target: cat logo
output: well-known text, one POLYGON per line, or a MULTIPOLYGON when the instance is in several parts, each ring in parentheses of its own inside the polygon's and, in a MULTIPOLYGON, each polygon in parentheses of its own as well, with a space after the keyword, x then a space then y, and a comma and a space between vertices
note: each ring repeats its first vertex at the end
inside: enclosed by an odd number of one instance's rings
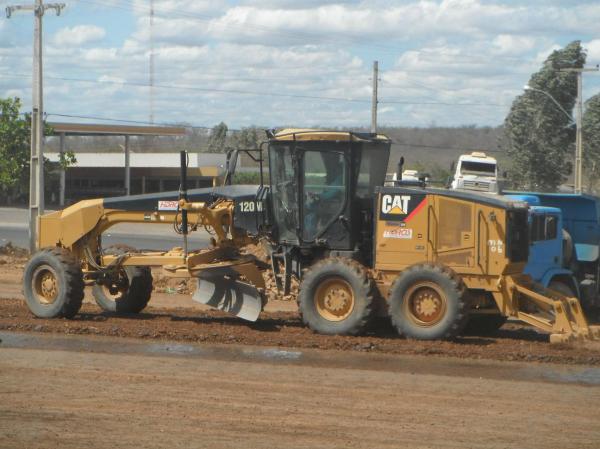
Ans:
POLYGON ((406 215, 408 212, 408 205, 411 197, 407 195, 383 195, 382 199, 381 208, 381 212, 385 214, 396 215, 406 215))

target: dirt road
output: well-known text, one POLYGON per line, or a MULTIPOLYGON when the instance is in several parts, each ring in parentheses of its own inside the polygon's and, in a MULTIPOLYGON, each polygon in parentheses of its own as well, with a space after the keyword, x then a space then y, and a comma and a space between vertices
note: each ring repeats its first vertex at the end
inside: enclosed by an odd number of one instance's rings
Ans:
MULTIPOLYGON (((313 348, 357 352, 373 352, 391 354, 427 355, 434 357, 453 357, 467 359, 483 359, 571 364, 594 366, 600 365, 600 343, 549 345, 547 336, 520 324, 508 324, 491 336, 462 337, 454 341, 413 341, 400 338, 388 322, 382 321, 371 333, 359 337, 318 335, 303 326, 296 312, 263 312, 256 323, 250 323, 215 311, 190 307, 182 308, 149 307, 140 315, 117 316, 101 312, 95 304, 85 304, 80 314, 71 320, 61 319, 40 319, 33 317, 22 300, 0 300, 0 331, 10 331, 58 334, 131 337, 147 340, 257 345, 287 348, 313 348)), ((280 307, 291 307, 288 302, 280 307)))
MULTIPOLYGON (((99 340, 118 346, 123 339, 85 337, 85 345, 79 349, 40 349, 0 348, 0 448, 216 448, 229 447, 252 448, 331 448, 342 447, 395 448, 597 448, 600 437, 597 415, 600 391, 598 386, 523 380, 508 374, 506 380, 484 373, 493 373, 495 366, 507 373, 507 365, 517 371, 523 363, 458 362, 458 373, 445 375, 427 373, 427 361, 435 358, 351 354, 352 363, 345 367, 343 358, 334 368, 326 360, 339 358, 339 354, 311 350, 313 363, 307 364, 281 358, 277 361, 220 359, 210 356, 194 356, 182 351, 173 356, 140 352, 110 354, 94 351, 94 341, 99 340), (368 369, 372 357, 397 359, 390 369, 368 369), (407 366, 420 366, 418 373, 401 369, 403 359, 407 366)), ((204 354, 206 346, 199 346, 199 354, 204 354)))
POLYGON ((401 339, 385 321, 367 335, 354 337, 316 335, 301 325, 293 301, 272 301, 256 323, 248 323, 193 303, 187 295, 154 293, 150 307, 139 315, 117 316, 101 312, 87 294, 87 301, 74 320, 34 318, 27 309, 21 297, 21 267, 14 263, 3 263, 0 280, 0 448, 219 448, 342 447, 397 448, 596 448, 600 446, 600 345, 549 345, 547 336, 517 323, 509 323, 493 335, 464 337, 451 342, 420 342, 401 339))

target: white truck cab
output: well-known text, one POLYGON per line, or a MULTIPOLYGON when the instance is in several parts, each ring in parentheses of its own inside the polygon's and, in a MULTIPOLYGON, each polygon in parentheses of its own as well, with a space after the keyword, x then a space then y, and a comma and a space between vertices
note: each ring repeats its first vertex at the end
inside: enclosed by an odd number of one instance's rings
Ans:
POLYGON ((451 184, 451 189, 471 190, 492 193, 499 193, 498 182, 498 167, 496 159, 488 156, 482 152, 473 152, 470 154, 462 154, 459 158, 453 180, 451 184))

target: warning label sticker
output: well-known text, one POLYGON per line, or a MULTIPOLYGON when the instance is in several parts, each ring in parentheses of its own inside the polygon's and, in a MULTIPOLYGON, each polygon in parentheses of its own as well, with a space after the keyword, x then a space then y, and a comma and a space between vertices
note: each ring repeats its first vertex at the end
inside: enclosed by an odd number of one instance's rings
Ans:
POLYGON ((384 229, 383 236, 384 238, 405 239, 412 239, 412 229, 402 228, 395 228, 397 229, 385 230, 384 229))
POLYGON ((161 211, 177 211, 178 209, 178 201, 158 201, 158 210, 161 211))

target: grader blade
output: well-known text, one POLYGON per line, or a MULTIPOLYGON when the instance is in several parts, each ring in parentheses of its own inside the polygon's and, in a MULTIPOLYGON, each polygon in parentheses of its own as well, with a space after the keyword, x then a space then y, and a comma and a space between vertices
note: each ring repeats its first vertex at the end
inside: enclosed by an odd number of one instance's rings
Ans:
POLYGON ((253 322, 257 320, 262 309, 262 297, 258 290, 253 286, 247 283, 239 281, 234 271, 217 270, 213 271, 199 273, 197 277, 197 288, 192 298, 195 301, 232 314, 245 320, 253 322))
POLYGON ((550 343, 563 343, 577 341, 587 341, 600 340, 600 326, 590 326, 585 317, 578 299, 574 297, 569 297, 559 292, 534 283, 526 276, 509 276, 507 280, 507 286, 513 293, 515 300, 510 302, 510 308, 514 309, 511 315, 525 322, 550 333, 550 343), (531 312, 525 306, 527 302, 536 305, 537 312, 531 312))

